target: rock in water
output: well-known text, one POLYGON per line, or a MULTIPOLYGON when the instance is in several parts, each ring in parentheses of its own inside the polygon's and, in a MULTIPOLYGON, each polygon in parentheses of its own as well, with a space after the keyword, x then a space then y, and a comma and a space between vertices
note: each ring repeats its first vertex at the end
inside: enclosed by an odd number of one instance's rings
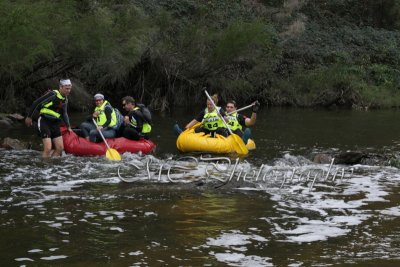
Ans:
POLYGON ((20 141, 20 140, 7 137, 6 138, 5 137, 1 143, 1 147, 7 149, 13 150, 17 150, 28 149, 29 148, 28 144, 25 143, 20 141))

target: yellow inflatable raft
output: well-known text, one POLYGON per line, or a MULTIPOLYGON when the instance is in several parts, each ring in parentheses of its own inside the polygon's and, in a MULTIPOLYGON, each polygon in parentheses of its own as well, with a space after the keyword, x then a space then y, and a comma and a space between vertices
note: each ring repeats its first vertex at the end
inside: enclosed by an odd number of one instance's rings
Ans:
MULTIPOLYGON (((203 133, 195 133, 194 130, 195 126, 182 132, 178 137, 176 144, 179 151, 184 152, 204 152, 219 153, 223 154, 228 153, 235 153, 236 151, 232 142, 235 142, 234 139, 225 137, 217 134, 216 137, 212 137, 203 133)), ((252 150, 256 148, 256 146, 253 140, 249 139, 246 145, 248 150, 252 150)))

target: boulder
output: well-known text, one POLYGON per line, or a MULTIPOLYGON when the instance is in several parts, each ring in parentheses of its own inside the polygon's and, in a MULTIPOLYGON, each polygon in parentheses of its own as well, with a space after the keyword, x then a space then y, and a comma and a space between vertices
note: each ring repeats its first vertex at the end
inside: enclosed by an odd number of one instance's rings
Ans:
POLYGON ((4 127, 6 128, 10 128, 14 126, 17 122, 23 122, 24 118, 22 115, 15 113, 13 114, 0 114, 0 128, 4 127))
POLYGON ((93 103, 93 95, 89 94, 86 89, 86 88, 79 80, 75 79, 74 78, 72 82, 73 84, 73 88, 69 97, 68 96, 69 101, 68 106, 69 109, 84 112, 92 109, 93 103))
POLYGON ((22 121, 24 120, 24 116, 20 115, 22 114, 15 113, 13 114, 9 114, 5 116, 13 121, 22 121))
POLYGON ((322 154, 316 154, 313 159, 313 161, 314 163, 327 164, 331 163, 332 157, 331 155, 320 153, 322 154))
POLYGON ((363 158, 367 157, 367 154, 363 152, 355 151, 349 151, 345 152, 342 152, 336 155, 335 156, 335 164, 345 164, 350 165, 359 164, 361 163, 363 158))
POLYGON ((21 150, 30 148, 30 145, 17 139, 7 137, 5 138, 4 138, 0 144, 0 147, 7 149, 14 150, 21 150))
POLYGON ((13 122, 9 119, 4 117, 0 119, 0 128, 7 127, 5 128, 9 128, 13 126, 13 122))
POLYGON ((359 151, 345 151, 347 152, 333 153, 331 154, 327 153, 320 153, 315 155, 313 159, 314 164, 315 163, 327 164, 331 163, 332 158, 334 158, 334 164, 351 165, 359 164, 368 165, 387 165, 390 160, 394 156, 388 155, 384 155, 380 154, 370 153, 359 151))

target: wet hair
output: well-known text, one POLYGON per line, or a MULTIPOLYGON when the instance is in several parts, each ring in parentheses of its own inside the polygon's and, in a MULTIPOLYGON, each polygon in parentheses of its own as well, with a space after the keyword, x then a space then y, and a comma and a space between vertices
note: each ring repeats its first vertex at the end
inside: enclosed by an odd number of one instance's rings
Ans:
POLYGON ((230 104, 229 103, 233 104, 236 109, 237 106, 236 101, 231 99, 227 101, 226 104, 230 104))
POLYGON ((125 101, 126 103, 130 103, 135 105, 136 103, 134 98, 130 96, 126 96, 122 98, 122 101, 125 101))
POLYGON ((217 105, 219 100, 218 95, 219 94, 215 94, 211 96, 211 98, 215 104, 216 105, 217 105))

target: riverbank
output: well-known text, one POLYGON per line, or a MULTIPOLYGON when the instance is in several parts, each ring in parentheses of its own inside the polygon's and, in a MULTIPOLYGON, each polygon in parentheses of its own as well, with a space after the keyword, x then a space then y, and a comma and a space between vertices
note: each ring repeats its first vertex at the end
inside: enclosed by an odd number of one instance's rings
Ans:
POLYGON ((23 123, 25 117, 18 113, 8 114, 4 113, 0 113, 0 128, 7 128, 15 126, 15 124, 19 124, 23 123))
POLYGON ((343 1, 339 0, 323 1, 233 1, 229 0, 211 1, 182 0, 178 2, 152 0, 146 1, 138 0, 122 2, 106 1, 94 5, 76 4, 74 0, 63 3, 46 0, 27 6, 23 2, 5 1, 1 5, 5 17, 0 23, 1 27, 17 33, 6 36, 0 55, 2 66, 13 66, 0 69, 0 112, 26 112, 20 107, 27 107, 48 89, 56 89, 60 78, 71 78, 74 86, 83 88, 88 95, 87 100, 82 93, 70 103, 76 105, 75 110, 85 110, 91 103, 91 96, 101 91, 111 103, 120 103, 122 96, 131 95, 155 110, 167 111, 175 107, 190 107, 205 102, 204 87, 211 93, 219 93, 224 101, 232 98, 241 104, 249 103, 257 99, 265 106, 320 107, 341 107, 357 109, 400 107, 399 67, 400 57, 400 7, 396 1, 343 1), (73 18, 64 16, 64 9, 79 16, 73 18), (49 28, 45 21, 51 16, 54 27, 49 28), (19 16, 14 16, 14 9, 21 12, 19 16))

